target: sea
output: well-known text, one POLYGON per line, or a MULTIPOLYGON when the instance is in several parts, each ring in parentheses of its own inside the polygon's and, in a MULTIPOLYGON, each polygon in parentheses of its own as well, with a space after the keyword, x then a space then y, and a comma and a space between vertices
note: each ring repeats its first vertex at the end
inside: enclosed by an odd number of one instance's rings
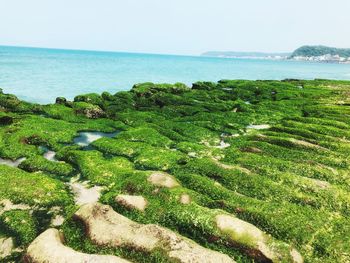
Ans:
POLYGON ((130 53, 94 51, 71 50, 36 48, 0 46, 0 87, 4 92, 13 94, 26 101, 41 103, 53 103, 56 97, 65 97, 72 100, 76 95, 88 93, 100 93, 107 91, 113 94, 117 92, 130 90, 134 84, 143 82, 166 83, 182 82, 190 86, 195 81, 217 81, 222 79, 279 80, 288 78, 309 79, 320 78, 327 79, 350 80, 350 64, 323 63, 281 60, 249 59, 169 55, 130 53))

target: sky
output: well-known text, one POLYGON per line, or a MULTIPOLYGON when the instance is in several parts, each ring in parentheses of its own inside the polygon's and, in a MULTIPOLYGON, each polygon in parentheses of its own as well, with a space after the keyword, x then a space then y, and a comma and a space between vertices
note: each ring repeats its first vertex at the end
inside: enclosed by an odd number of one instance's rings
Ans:
POLYGON ((130 52, 196 55, 209 50, 279 52, 292 51, 298 47, 307 44, 312 45, 319 44, 338 47, 350 47, 350 0, 344 0, 29 0, 0 0, 0 45, 28 46, 73 49, 104 50, 130 52))

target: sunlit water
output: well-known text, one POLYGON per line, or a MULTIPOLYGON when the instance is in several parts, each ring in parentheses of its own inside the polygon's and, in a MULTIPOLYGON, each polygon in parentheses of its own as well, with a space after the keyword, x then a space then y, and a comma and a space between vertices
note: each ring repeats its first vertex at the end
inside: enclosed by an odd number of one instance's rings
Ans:
POLYGON ((108 52, 82 51, 9 47, 0 46, 0 87, 7 93, 12 93, 25 100, 43 103, 53 102, 57 96, 63 96, 70 99, 79 94, 94 92, 100 93, 106 91, 113 93, 123 90, 129 90, 133 84, 143 82, 169 83, 182 82, 189 85, 198 80, 215 81, 222 79, 274 79, 297 78, 310 79, 317 78, 340 79, 350 79, 350 65, 340 64, 302 62, 241 59, 232 59, 184 56, 160 55, 108 52))

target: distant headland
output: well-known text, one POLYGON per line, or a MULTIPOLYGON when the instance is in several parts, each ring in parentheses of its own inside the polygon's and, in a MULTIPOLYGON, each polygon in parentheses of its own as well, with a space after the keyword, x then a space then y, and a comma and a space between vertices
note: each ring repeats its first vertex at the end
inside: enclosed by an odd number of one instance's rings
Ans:
POLYGON ((266 59, 285 60, 308 61, 318 62, 335 63, 343 63, 350 64, 350 49, 342 48, 338 48, 323 46, 307 46, 307 45, 299 48, 292 52, 278 53, 249 52, 220 51, 211 51, 201 54, 201 56, 216 57, 231 58, 266 59))

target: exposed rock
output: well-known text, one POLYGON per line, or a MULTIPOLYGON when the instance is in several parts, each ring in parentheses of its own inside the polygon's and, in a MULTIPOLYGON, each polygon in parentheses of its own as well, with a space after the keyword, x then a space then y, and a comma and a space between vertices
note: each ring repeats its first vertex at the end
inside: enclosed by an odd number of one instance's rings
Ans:
POLYGON ((88 108, 83 111, 84 115, 88 118, 92 119, 96 119, 102 117, 106 116, 105 115, 105 112, 100 108, 96 106, 93 108, 88 108))
POLYGON ((243 173, 250 174, 252 173, 249 169, 242 167, 238 165, 233 165, 225 164, 214 158, 213 157, 214 162, 220 167, 226 169, 236 169, 243 173))
POLYGON ((65 105, 67 103, 67 99, 63 97, 57 97, 56 100, 56 104, 61 104, 65 105))
POLYGON ((295 249, 293 248, 290 252, 290 254, 292 258, 292 262, 295 263, 302 263, 304 262, 303 258, 299 252, 295 249))
POLYGON ((115 256, 103 255, 87 254, 76 251, 70 248, 63 245, 62 239, 58 230, 54 229, 48 229, 43 233, 36 238, 30 245, 27 250, 25 257, 25 262, 38 263, 104 263, 125 263, 130 262, 123 259, 115 256))
POLYGON ((140 196, 124 195, 118 195, 115 199, 117 203, 130 209, 135 209, 143 212, 145 209, 147 205, 147 201, 144 197, 140 196))
POLYGON ((96 119, 101 117, 105 117, 106 116, 105 112, 97 105, 89 104, 88 105, 84 105, 83 107, 76 109, 76 113, 85 115, 85 117, 92 119, 96 119))
POLYGON ((267 124, 263 124, 261 125, 249 125, 245 128, 250 129, 261 130, 265 129, 269 129, 271 126, 267 124))
POLYGON ((83 206, 76 212, 75 217, 80 220, 85 224, 90 239, 96 244, 101 246, 120 247, 127 247, 146 251, 150 253, 161 250, 171 259, 184 263, 201 262, 209 262, 213 263, 228 262, 234 262, 231 258, 226 255, 204 248, 192 241, 179 235, 168 229, 152 224, 147 225, 139 224, 117 213, 109 206, 99 204, 100 203, 88 204, 83 206))
POLYGON ((51 224, 52 226, 56 227, 60 226, 64 223, 64 219, 65 220, 63 216, 59 215, 57 215, 52 219, 51 224))
POLYGON ((310 148, 319 149, 325 150, 327 149, 316 144, 311 143, 306 141, 294 139, 295 138, 291 138, 290 141, 295 144, 298 145, 310 148))
POLYGON ((244 152, 257 153, 262 153, 262 150, 256 147, 246 147, 240 150, 244 152))
POLYGON ((187 194, 182 194, 180 197, 180 203, 182 204, 186 204, 184 205, 189 204, 191 203, 191 197, 187 194))
POLYGON ((230 144, 228 143, 226 143, 222 140, 221 140, 219 145, 215 147, 219 149, 224 149, 230 147, 230 144))
POLYGON ((13 251, 14 247, 14 243, 12 238, 8 238, 4 237, 5 238, 0 238, 0 260, 5 258, 11 255, 13 251))
POLYGON ((326 189, 330 188, 331 184, 329 182, 316 179, 309 178, 310 181, 317 187, 321 189, 326 189))
MULTIPOLYGON (((297 259, 299 253, 295 249, 290 251, 294 252, 291 254, 285 255, 285 252, 279 251, 278 247, 272 244, 269 236, 268 236, 262 231, 260 229, 249 223, 229 215, 224 214, 216 216, 216 223, 219 230, 228 235, 233 244, 243 248, 246 253, 260 262, 281 262, 281 258, 287 262, 300 262, 298 261, 294 261, 293 256, 297 259)), ((285 243, 284 246, 289 247, 285 243)))
POLYGON ((29 210, 32 208, 28 205, 24 204, 13 204, 10 200, 6 199, 2 200, 0 200, 0 214, 2 214, 4 212, 12 210, 29 210))
POLYGON ((154 172, 148 177, 148 181, 154 185, 167 188, 173 188, 181 185, 170 175, 166 173, 162 172, 154 172))

